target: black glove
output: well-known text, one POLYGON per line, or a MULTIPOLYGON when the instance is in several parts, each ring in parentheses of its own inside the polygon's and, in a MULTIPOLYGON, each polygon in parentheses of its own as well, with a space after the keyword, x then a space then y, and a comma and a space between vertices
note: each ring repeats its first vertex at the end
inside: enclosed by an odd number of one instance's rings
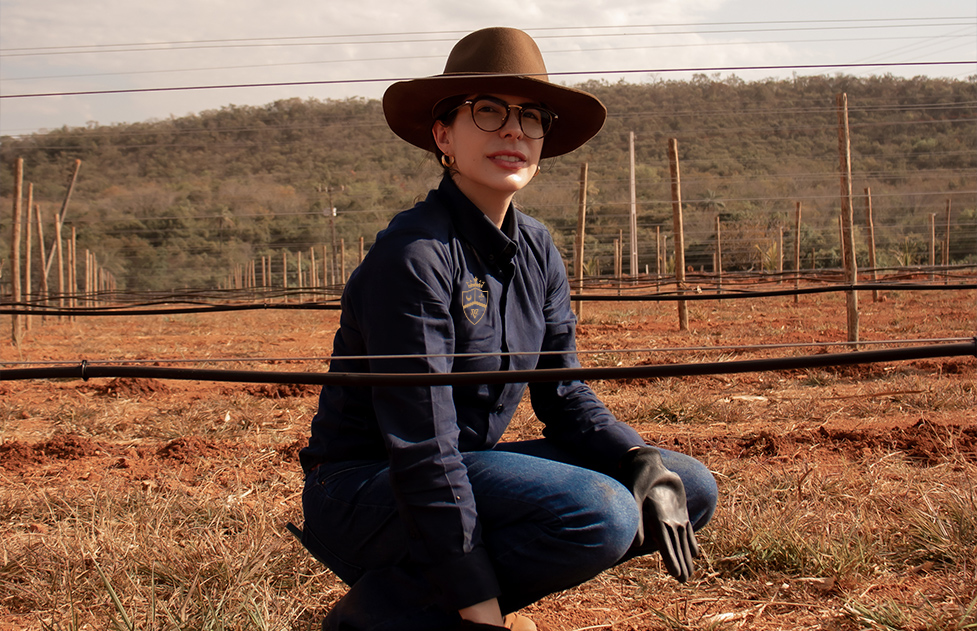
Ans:
POLYGON ((659 451, 652 447, 643 447, 629 451, 622 459, 620 479, 632 492, 638 505, 640 517, 638 530, 631 551, 644 552, 658 549, 669 573, 680 582, 686 582, 694 571, 693 558, 701 555, 688 514, 684 486, 679 476, 665 468, 659 451), (646 543, 648 537, 651 541, 646 543))

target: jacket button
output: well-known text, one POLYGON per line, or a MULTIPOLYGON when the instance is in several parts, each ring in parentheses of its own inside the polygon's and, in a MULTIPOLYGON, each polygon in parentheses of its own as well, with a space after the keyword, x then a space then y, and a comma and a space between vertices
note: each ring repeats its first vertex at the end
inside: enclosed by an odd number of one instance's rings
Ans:
POLYGON ((504 408, 504 405, 500 404, 496 406, 495 411, 496 414, 503 412, 504 408))

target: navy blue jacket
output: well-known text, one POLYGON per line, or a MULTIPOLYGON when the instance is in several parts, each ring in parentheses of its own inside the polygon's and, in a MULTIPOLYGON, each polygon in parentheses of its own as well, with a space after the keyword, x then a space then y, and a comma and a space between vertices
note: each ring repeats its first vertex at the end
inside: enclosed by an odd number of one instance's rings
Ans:
MULTIPOLYGON (((510 206, 501 231, 447 179, 422 202, 394 217, 346 284, 330 370, 344 372, 436 373, 576 367, 575 327, 565 266, 544 225, 510 206), (566 353, 539 355, 539 351, 562 351, 566 353)), ((391 483, 411 539, 410 556, 462 607, 499 594, 490 559, 481 543, 476 509, 461 452, 492 449, 502 436, 527 387, 523 384, 418 387, 365 387, 325 386, 312 422, 310 443, 299 455, 305 472, 324 462, 389 460, 391 483)), ((532 408, 544 425, 544 436, 587 458, 599 469, 611 469, 628 449, 645 443, 631 427, 616 420, 584 382, 530 384, 532 408)))

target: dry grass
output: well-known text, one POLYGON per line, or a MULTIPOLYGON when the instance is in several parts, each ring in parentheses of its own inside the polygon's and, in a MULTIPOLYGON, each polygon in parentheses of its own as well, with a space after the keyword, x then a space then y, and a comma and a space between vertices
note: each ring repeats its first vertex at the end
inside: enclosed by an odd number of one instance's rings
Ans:
MULTIPOLYGON (((682 586, 667 578, 656 556, 630 561, 573 590, 547 597, 528 611, 548 631, 758 629, 895 629, 913 631, 977 629, 977 466, 972 411, 977 408, 976 361, 962 360, 872 368, 593 384, 611 408, 653 442, 689 450, 715 471, 723 495, 714 521, 700 536, 706 555, 694 580, 682 586)), ((0 630, 207 629, 312 630, 346 588, 306 553, 283 528, 284 521, 301 522, 301 475, 294 457, 316 405, 315 392, 280 393, 241 386, 163 383, 133 393, 120 383, 28 382, 0 386, 0 630)), ((591 308, 582 346, 652 345, 667 334, 674 314, 642 308, 610 315, 591 308), (628 340, 613 324, 626 317, 628 340)), ((249 332, 231 331, 223 337, 199 317, 132 329, 152 353, 219 356, 249 332)), ((327 347, 332 324, 303 313, 268 322, 247 314, 245 328, 266 330, 275 344, 289 337, 327 347)), ((111 333, 51 326, 54 342, 34 352, 83 356, 117 344, 111 333)), ((536 436, 531 410, 522 408, 508 438, 536 436)), ((304 353, 249 341, 262 355, 324 355, 319 346, 304 353)), ((670 340, 671 345, 694 345, 717 334, 711 331, 670 340)), ((629 358, 610 351, 592 361, 609 366, 629 358)), ((894 322, 901 310, 878 307, 880 321, 894 322)), ((744 320, 724 310, 710 317, 732 323, 744 320)), ((764 326, 773 335, 782 328, 767 315, 764 326)), ((784 322, 803 316, 786 306, 784 322)), ((668 358, 672 361, 703 359, 692 355, 668 358)))

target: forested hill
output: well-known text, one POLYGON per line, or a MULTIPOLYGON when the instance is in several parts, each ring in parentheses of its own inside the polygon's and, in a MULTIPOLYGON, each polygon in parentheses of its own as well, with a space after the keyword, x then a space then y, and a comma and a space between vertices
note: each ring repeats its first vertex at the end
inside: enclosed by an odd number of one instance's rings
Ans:
MULTIPOLYGON (((518 199, 523 208, 549 225, 566 257, 571 257, 581 163, 588 163, 587 261, 590 272, 610 272, 613 239, 629 233, 629 134, 634 133, 640 267, 654 262, 655 233, 672 231, 667 140, 677 138, 690 262, 707 267, 717 214, 723 222, 724 258, 733 269, 762 266, 781 228, 792 229, 796 203, 803 204, 802 248, 808 266, 838 264, 837 212, 839 206, 837 93, 848 94, 855 192, 872 189, 883 265, 923 262, 930 215, 937 213, 943 226, 948 202, 951 209, 951 261, 975 260, 975 196, 977 181, 977 77, 962 79, 826 76, 748 82, 699 76, 692 80, 631 84, 590 83, 580 86, 600 96, 610 113, 604 130, 581 150, 543 163, 543 173, 518 199)), ((292 99, 257 107, 234 106, 161 121, 67 128, 0 141, 1 231, 9 236, 13 163, 21 157, 46 221, 59 209, 76 159, 83 162, 66 220, 77 229, 79 248, 91 249, 126 289, 138 290, 217 286, 233 266, 283 251, 298 252, 330 243, 333 227, 355 265, 355 244, 362 236, 368 245, 393 213, 408 206, 435 184, 440 172, 431 157, 396 138, 386 127, 378 100, 321 101, 292 99)), ((0 238, 0 255, 9 259, 9 237, 0 238)))

